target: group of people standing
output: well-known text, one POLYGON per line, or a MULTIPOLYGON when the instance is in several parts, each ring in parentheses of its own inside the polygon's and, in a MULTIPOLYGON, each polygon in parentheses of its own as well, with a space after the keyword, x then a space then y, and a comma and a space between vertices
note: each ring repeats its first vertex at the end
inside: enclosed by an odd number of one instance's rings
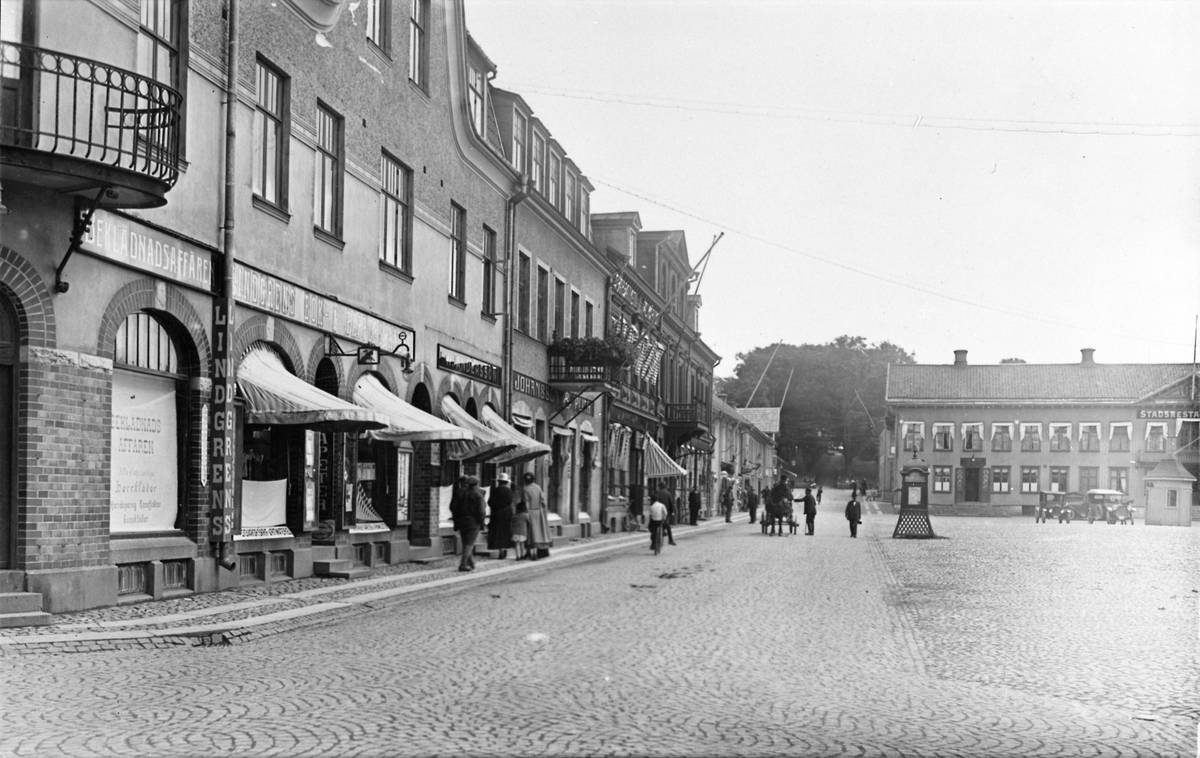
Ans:
MULTIPOLYGON (((802 511, 805 518, 805 534, 812 537, 815 533, 815 519, 818 505, 823 495, 823 488, 818 486, 815 497, 811 486, 805 487, 803 498, 796 498, 793 493, 793 482, 784 474, 773 487, 761 490, 761 499, 764 509, 762 517, 764 534, 783 535, 785 521, 790 526, 794 526, 793 517, 795 500, 799 499, 802 504, 802 511)), ((849 524, 851 537, 857 537, 857 528, 861 523, 861 504, 858 499, 859 488, 856 481, 851 496, 843 513, 849 524)), ((756 522, 760 495, 750 492, 748 496, 748 506, 751 524, 756 522)), ((867 492, 863 481, 863 493, 867 492)))
POLYGON ((543 492, 532 474, 526 471, 520 491, 513 491, 508 473, 500 473, 487 498, 485 511, 484 494, 477 476, 460 477, 452 494, 450 509, 454 528, 460 535, 463 550, 458 571, 467 573, 475 568, 474 546, 486 524, 488 549, 498 551, 500 560, 506 559, 508 549, 514 549, 516 559, 538 560, 549 555, 551 539, 543 492))

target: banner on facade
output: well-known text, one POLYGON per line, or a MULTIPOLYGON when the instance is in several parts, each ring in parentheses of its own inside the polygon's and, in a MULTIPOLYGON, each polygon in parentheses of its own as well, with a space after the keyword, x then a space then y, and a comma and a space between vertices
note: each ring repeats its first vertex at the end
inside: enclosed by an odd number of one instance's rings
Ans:
POLYGON ((110 533, 156 532, 174 530, 178 505, 178 464, 175 379, 118 371, 113 374, 111 451, 110 533))

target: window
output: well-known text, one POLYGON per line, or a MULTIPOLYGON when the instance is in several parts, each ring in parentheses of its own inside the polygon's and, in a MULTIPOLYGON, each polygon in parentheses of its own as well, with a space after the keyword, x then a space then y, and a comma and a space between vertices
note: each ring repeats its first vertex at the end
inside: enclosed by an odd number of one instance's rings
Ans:
POLYGON ((512 149, 512 165, 519 171, 525 171, 526 151, 526 118, 518 112, 514 112, 513 122, 512 149))
POLYGON ((1128 468, 1120 467, 1109 467, 1109 477, 1108 488, 1128 494, 1128 468))
POLYGON ((947 424, 935 423, 933 426, 934 444, 933 451, 953 451, 953 424, 947 424))
POLYGON ((317 228, 340 239, 342 228, 342 167, 343 145, 341 116, 318 103, 317 114, 317 156, 314 179, 314 223, 317 228))
POLYGON ((1040 424, 1021 424, 1021 452, 1041 452, 1040 424))
POLYGON ((1108 451, 1111 453, 1129 453, 1129 439, 1132 435, 1130 433, 1133 428, 1133 424, 1111 424, 1108 428, 1108 451))
POLYGON ((1165 452, 1166 448, 1166 424, 1151 423, 1147 425, 1146 434, 1146 451, 1151 452, 1165 452))
POLYGON ((585 328, 584 336, 590 338, 594 336, 594 305, 589 301, 585 303, 584 330, 585 328))
POLYGON ((561 161, 560 157, 552 152, 550 157, 548 177, 546 184, 546 195, 552 205, 560 208, 559 183, 561 168, 561 161))
POLYGON ((1099 488, 1099 467, 1082 466, 1079 470, 1079 490, 1083 492, 1099 488))
POLYGON ((429 0, 413 0, 412 10, 410 22, 410 78, 415 84, 424 89, 428 87, 427 76, 428 46, 427 31, 427 24, 429 12, 429 0))
POLYGON ((390 57, 391 51, 390 29, 391 9, 391 0, 366 0, 365 18, 366 34, 366 39, 385 55, 390 57))
POLYGON ((536 338, 544 342, 548 342, 549 332, 549 270, 539 266, 537 273, 537 331, 536 338))
POLYGON ((947 493, 951 491, 951 466, 933 466, 933 492, 938 493, 947 493))
POLYGON ((983 451, 983 423, 968 423, 963 425, 963 450, 966 452, 979 452, 983 451))
POLYGON ((483 73, 475 64, 471 63, 468 68, 468 104, 472 125, 477 135, 483 136, 484 132, 485 100, 486 86, 483 73))
POLYGON ((397 496, 396 511, 396 520, 397 524, 410 522, 412 517, 411 506, 411 496, 413 476, 413 451, 401 448, 397 448, 396 487, 397 496))
POLYGON ((992 493, 1005 494, 1010 492, 1010 475, 1011 467, 1005 466, 992 467, 992 493))
POLYGON ((381 186, 382 192, 380 246, 380 260, 406 273, 411 273, 411 248, 410 241, 411 219, 411 193, 412 171, 384 152, 381 158, 381 186))
POLYGON ((518 290, 518 316, 517 329, 526 334, 530 334, 530 294, 531 260, 528 255, 520 252, 519 257, 518 280, 517 284, 518 290))
POLYGON ((465 302, 466 229, 466 214, 465 210, 452 202, 451 207, 451 229, 449 271, 449 295, 460 302, 465 302))
POLYGON ((579 220, 578 227, 580 232, 590 240, 590 198, 588 192, 581 188, 579 200, 579 220))
POLYGON ((1050 491, 1057 492, 1067 492, 1069 484, 1069 467, 1062 467, 1052 466, 1049 470, 1049 477, 1050 491))
POLYGON ((565 322, 566 312, 566 285, 564 281, 556 277, 555 282, 554 305, 555 309, 554 318, 554 325, 553 340, 565 338, 567 335, 565 322))
POLYGON ((544 171, 546 142, 540 134, 535 133, 533 143, 532 169, 530 179, 532 187, 540 191, 544 191, 545 183, 544 171))
POLYGON ((992 452, 1011 452, 1012 448, 1012 439, 1011 432, 1013 427, 1009 424, 993 424, 992 447, 992 452))
POLYGON ((569 335, 573 338, 578 338, 580 335, 580 296, 579 292, 573 290, 571 293, 570 320, 569 335))
POLYGON ((188 15, 186 3, 175 0, 142 0, 138 41, 138 72, 175 90, 181 90, 180 40, 184 39, 188 15))
POLYGON ((1050 452, 1069 452, 1071 449, 1070 424, 1051 424, 1049 428, 1050 430, 1050 452))
POLYGON ((904 451, 908 452, 912 451, 923 452, 923 431, 924 425, 922 421, 915 423, 906 423, 903 425, 904 429, 904 451))
POLYGON ((566 175, 563 202, 563 211, 565 216, 573 226, 577 223, 575 212, 576 208, 575 199, 578 184, 575 175, 568 171, 566 175))
POLYGON ((495 312, 495 292, 494 279, 496 248, 496 233, 485 225, 483 231, 483 241, 484 245, 483 258, 483 275, 482 312, 489 315, 495 312))
POLYGON ((1023 466, 1021 469, 1021 493, 1037 493, 1039 490, 1039 479, 1040 469, 1036 466, 1023 466))
POLYGON ((1166 494, 1166 506, 1170 508, 1178 507, 1178 491, 1174 489, 1167 489, 1166 494))
POLYGON ((253 117, 253 142, 252 189, 255 196, 281 209, 287 209, 288 148, 290 134, 290 119, 288 103, 288 90, 290 81, 278 71, 260 59, 257 63, 256 105, 253 117))
POLYGON ((1100 452, 1100 426, 1098 423, 1092 424, 1085 423, 1080 425, 1080 452, 1100 452))

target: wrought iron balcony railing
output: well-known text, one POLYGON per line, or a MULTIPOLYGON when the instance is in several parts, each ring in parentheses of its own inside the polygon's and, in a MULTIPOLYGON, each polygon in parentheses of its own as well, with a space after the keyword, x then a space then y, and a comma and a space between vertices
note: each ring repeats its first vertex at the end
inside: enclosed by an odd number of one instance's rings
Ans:
POLYGON ((685 425, 692 424, 709 426, 711 422, 707 404, 701 401, 695 401, 688 403, 672 403, 666 405, 666 422, 670 425, 685 425))
POLYGON ((178 179, 182 96, 175 90, 145 76, 93 60, 41 48, 9 42, 0 42, 0 72, 3 82, 3 100, 0 119, 0 143, 6 148, 24 148, 93 162, 129 171, 162 183, 164 193, 178 179))
POLYGON ((605 383, 615 385, 620 383, 620 367, 601 363, 593 363, 575 362, 560 356, 551 356, 549 366, 549 383, 576 383, 599 384, 605 383))

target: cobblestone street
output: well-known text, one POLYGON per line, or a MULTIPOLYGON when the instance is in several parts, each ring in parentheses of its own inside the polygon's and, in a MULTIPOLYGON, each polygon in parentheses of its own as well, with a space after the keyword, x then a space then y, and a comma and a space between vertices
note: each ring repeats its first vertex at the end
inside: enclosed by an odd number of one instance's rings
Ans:
POLYGON ((895 515, 868 508, 858 540, 849 538, 836 493, 829 492, 813 536, 766 537, 745 521, 697 533, 678 526, 677 544, 656 558, 641 544, 583 563, 505 575, 435 594, 380 603, 373 612, 236 646, 43 654, 4 658, 0 754, 22 756, 265 755, 541 755, 1196 756, 1200 700, 1197 613, 1200 585, 1200 529, 1033 523, 1033 519, 934 518, 938 541, 891 540, 895 515))

